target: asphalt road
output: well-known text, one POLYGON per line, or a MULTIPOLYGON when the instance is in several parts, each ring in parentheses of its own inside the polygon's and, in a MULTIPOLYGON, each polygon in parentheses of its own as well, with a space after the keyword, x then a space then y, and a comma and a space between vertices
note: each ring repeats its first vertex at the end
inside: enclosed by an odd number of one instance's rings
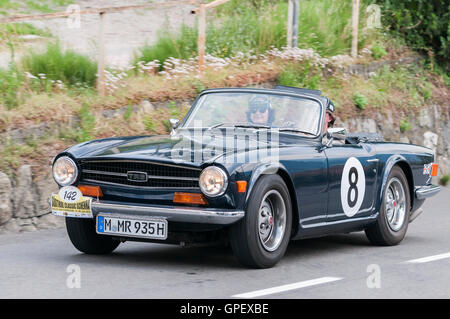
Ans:
POLYGON ((424 213, 409 226, 407 236, 400 245, 393 247, 375 247, 370 245, 363 232, 292 242, 285 257, 275 268, 262 270, 244 269, 236 262, 230 249, 226 247, 187 247, 142 243, 124 243, 113 254, 106 256, 90 256, 79 253, 71 244, 63 229, 0 236, 0 298, 243 298, 450 298, 450 189, 446 188, 424 204, 424 213))

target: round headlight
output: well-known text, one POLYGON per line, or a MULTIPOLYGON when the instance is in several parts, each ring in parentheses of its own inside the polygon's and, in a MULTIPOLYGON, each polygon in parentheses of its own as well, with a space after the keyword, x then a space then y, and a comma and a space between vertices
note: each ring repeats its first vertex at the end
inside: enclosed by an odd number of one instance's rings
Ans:
POLYGON ((209 166, 203 170, 200 176, 199 182, 201 191, 208 196, 218 196, 223 194, 227 188, 228 182, 226 173, 218 167, 214 166, 209 166))
POLYGON ((76 165, 74 161, 70 158, 66 156, 64 156, 57 159, 53 166, 53 176, 56 182, 61 186, 67 186, 72 184, 76 181, 78 174, 78 170, 76 165))

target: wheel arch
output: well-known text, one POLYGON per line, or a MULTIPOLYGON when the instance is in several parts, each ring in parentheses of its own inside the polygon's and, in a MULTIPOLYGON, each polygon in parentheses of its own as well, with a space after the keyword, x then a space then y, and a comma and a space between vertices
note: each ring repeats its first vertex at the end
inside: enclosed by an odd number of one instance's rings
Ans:
POLYGON ((271 174, 277 174, 282 178, 286 185, 288 189, 291 201, 292 211, 292 225, 291 238, 297 234, 299 227, 299 212, 297 198, 293 181, 285 167, 279 163, 277 164, 266 164, 262 165, 255 169, 251 177, 248 190, 246 199, 245 208, 246 209, 249 198, 257 181, 264 175, 271 174))
POLYGON ((408 183, 408 188, 410 196, 410 206, 412 210, 414 202, 414 182, 412 170, 408 162, 403 156, 399 155, 392 155, 386 162, 382 177, 382 181, 380 191, 378 198, 378 211, 380 210, 382 201, 383 200, 383 196, 389 175, 392 170, 394 166, 399 166, 405 175, 408 183))

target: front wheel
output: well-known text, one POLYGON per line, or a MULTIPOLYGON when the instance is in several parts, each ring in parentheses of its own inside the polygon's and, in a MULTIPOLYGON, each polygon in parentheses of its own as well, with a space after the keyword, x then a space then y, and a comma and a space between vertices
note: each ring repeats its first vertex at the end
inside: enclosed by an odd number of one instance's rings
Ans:
POLYGON ((291 233, 292 221, 292 210, 289 192, 282 178, 278 175, 267 175, 260 178, 256 184, 253 190, 248 203, 245 216, 242 220, 232 226, 230 230, 230 242, 234 253, 240 263, 246 266, 256 268, 268 268, 274 266, 284 255, 288 245, 291 233))
POLYGON ((95 230, 95 221, 94 219, 66 217, 66 228, 70 239, 73 245, 80 251, 87 254, 106 254, 110 253, 117 248, 121 241, 115 240, 111 237, 97 234, 95 230))
POLYGON ((405 236, 409 222, 410 212, 410 195, 407 180, 402 170, 399 166, 394 166, 389 174, 383 196, 383 200, 378 218, 376 222, 365 229, 365 232, 370 242, 376 245, 387 246, 397 245, 402 241, 405 236))

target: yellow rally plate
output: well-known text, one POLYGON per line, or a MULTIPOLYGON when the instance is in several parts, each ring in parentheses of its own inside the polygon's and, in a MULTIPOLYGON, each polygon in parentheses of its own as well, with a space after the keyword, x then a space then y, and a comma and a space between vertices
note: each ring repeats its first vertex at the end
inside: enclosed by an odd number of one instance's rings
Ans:
POLYGON ((91 208, 91 204, 92 198, 82 196, 80 191, 76 188, 70 186, 61 188, 58 194, 52 194, 51 199, 51 209, 53 215, 69 217, 77 217, 92 218, 93 216, 91 208), (73 194, 76 192, 78 194, 73 194))

